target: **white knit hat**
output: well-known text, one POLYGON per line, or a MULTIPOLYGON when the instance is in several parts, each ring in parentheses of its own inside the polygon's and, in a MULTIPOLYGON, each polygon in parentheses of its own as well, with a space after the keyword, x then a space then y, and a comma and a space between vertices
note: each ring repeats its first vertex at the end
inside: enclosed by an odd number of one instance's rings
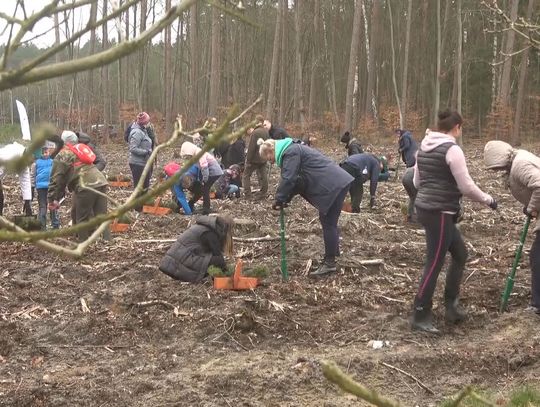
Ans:
POLYGON ((63 140, 65 144, 71 144, 73 145, 78 143, 78 138, 76 134, 72 131, 68 130, 64 130, 61 135, 61 139, 63 140))

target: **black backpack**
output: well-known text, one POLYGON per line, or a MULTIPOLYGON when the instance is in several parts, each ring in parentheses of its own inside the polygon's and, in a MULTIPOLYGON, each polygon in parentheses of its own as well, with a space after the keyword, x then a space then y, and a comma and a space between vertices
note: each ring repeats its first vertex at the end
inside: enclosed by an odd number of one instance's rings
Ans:
POLYGON ((133 123, 130 123, 125 130, 124 134, 124 138, 125 142, 129 143, 129 138, 133 123))

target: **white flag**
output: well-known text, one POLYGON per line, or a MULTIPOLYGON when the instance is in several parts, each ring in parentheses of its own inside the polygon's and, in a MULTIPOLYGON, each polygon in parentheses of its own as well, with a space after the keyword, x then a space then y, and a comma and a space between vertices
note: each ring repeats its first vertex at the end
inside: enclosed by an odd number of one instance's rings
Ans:
POLYGON ((20 122, 22 134, 22 139, 25 140, 31 140, 31 136, 29 123, 27 113, 24 105, 18 100, 16 100, 16 103, 19 115, 20 122))

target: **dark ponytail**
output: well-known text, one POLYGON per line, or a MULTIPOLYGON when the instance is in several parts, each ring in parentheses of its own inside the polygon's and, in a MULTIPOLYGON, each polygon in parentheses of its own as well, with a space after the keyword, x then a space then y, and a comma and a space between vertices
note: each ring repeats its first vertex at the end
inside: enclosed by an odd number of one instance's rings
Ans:
POLYGON ((448 109, 447 110, 438 112, 438 121, 437 126, 439 131, 447 133, 453 129, 457 125, 462 125, 463 119, 461 115, 456 111, 448 109))

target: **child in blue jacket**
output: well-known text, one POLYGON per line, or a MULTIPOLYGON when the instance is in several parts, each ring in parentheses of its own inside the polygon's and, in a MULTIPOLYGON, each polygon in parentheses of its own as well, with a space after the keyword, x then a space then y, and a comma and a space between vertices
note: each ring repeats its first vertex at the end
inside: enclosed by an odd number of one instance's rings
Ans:
MULTIPOLYGON (((33 170, 33 187, 36 189, 39 208, 39 219, 41 224, 42 230, 46 230, 47 226, 48 193, 49 183, 52 168, 53 160, 50 156, 50 148, 44 147, 41 153, 41 157, 36 159, 33 170)), ((51 223, 53 229, 58 229, 60 225, 58 210, 49 210, 51 223)))
MULTIPOLYGON (((180 208, 182 209, 185 215, 193 215, 193 209, 189 204, 184 191, 188 190, 192 191, 195 186, 200 183, 202 177, 200 169, 198 165, 194 164, 181 176, 176 184, 172 188, 172 192, 175 199, 180 208)), ((181 170, 181 166, 174 162, 167 163, 164 168, 164 172, 167 177, 171 177, 179 171, 181 170)))

